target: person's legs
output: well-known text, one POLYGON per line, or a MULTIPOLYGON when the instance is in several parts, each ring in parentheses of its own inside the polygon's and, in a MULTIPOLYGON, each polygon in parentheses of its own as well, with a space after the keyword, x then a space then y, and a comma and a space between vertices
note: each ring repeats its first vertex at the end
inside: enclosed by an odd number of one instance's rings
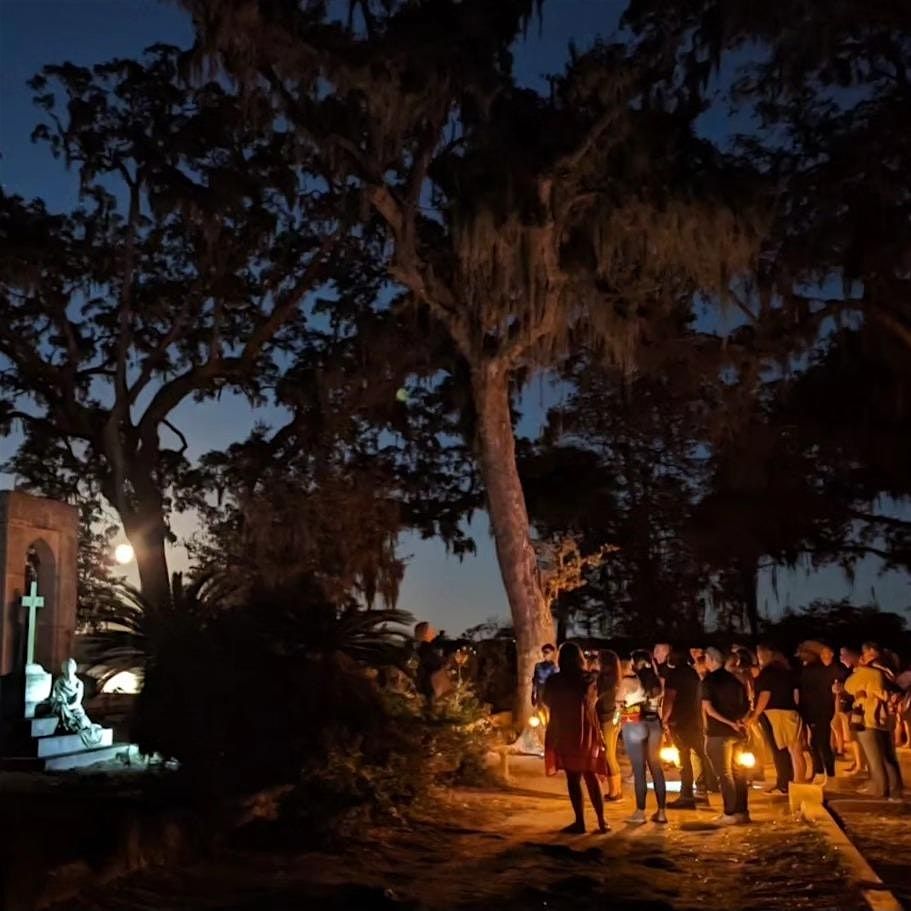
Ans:
POLYGON ((709 791, 716 791, 718 787, 718 782, 706 753, 706 739, 701 726, 694 737, 694 750, 699 768, 696 774, 695 789, 697 793, 703 793, 709 791))
POLYGON ((604 803, 599 780, 597 774, 593 772, 585 772, 583 775, 591 802, 597 819, 600 831, 607 831, 607 826, 604 817, 604 803))
POLYGON ((880 737, 884 768, 887 784, 887 796, 891 798, 901 798, 903 789, 903 784, 900 765, 897 757, 894 739, 891 731, 876 731, 880 737))
POLYGON ((749 784, 745 770, 740 768, 733 763, 733 756, 732 758, 732 771, 734 783, 734 789, 735 799, 734 804, 735 808, 734 813, 744 817, 748 817, 748 806, 749 784))
POLYGON ((733 774, 732 751, 733 738, 721 737, 709 737, 706 744, 708 757, 715 775, 718 779, 722 795, 724 815, 730 815, 736 813, 737 798, 733 774))
POLYGON ((833 778, 835 774, 835 760, 831 742, 831 732, 832 720, 828 717, 813 718, 809 723, 810 729, 814 774, 824 774, 833 778))
POLYGON ((791 780, 799 783, 807 781, 807 768, 803 748, 802 738, 799 742, 788 747, 792 770, 792 776, 791 780))
POLYGON ((645 741, 647 734, 644 723, 639 722, 633 722, 624 724, 622 730, 623 742, 633 770, 635 795, 637 810, 644 811, 646 803, 647 786, 646 777, 645 741))
POLYGON ((585 831, 584 819, 583 798, 581 784, 582 773, 566 771, 567 787, 570 800, 575 817, 574 823, 564 829, 565 832, 581 833, 585 831))
POLYGON ((879 797, 887 797, 887 780, 885 764, 876 730, 872 729, 868 729, 858 732, 858 737, 866 759, 870 774, 870 794, 879 797))
POLYGON ((790 755, 788 749, 779 749, 776 744, 771 724, 764 713, 760 718, 760 725, 765 736, 772 756, 776 772, 776 788, 787 793, 789 783, 792 777, 792 771, 790 755))
POLYGON ((834 750, 836 754, 843 755, 846 751, 846 742, 844 737, 845 717, 843 712, 837 712, 833 718, 831 724, 831 737, 834 743, 834 750))
POLYGON ((653 781, 658 808, 663 811, 666 806, 666 784, 664 772, 660 759, 660 750, 663 732, 660 721, 655 720, 647 722, 647 735, 645 757, 653 781))
POLYGON ((680 775, 681 785, 679 800, 692 800, 694 796, 693 740, 692 731, 682 728, 672 728, 672 737, 679 754, 681 766, 680 775))
POLYGON ((602 726, 602 734, 604 739, 606 760, 609 774, 607 800, 618 800, 621 796, 621 768, 617 751, 618 740, 620 731, 620 726, 612 721, 607 721, 602 726))

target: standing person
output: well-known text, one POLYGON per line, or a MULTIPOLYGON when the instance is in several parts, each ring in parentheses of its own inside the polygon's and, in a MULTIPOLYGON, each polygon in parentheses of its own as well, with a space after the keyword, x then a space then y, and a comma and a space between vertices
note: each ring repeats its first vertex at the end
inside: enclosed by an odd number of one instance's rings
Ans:
POLYGON ((903 784, 890 727, 889 704, 891 693, 886 672, 877 664, 879 656, 878 648, 873 643, 866 643, 862 649, 860 663, 845 682, 844 689, 863 711, 863 730, 858 731, 857 735, 869 766, 871 780, 868 792, 874 796, 897 800, 901 799, 903 784))
POLYGON ((662 712, 662 724, 679 752, 681 767, 681 789, 678 797, 667 804, 669 809, 695 809, 696 797, 694 790, 694 757, 704 777, 708 766, 705 750, 701 708, 699 696, 700 680, 695 670, 687 664, 682 652, 674 650, 669 657, 662 712))
POLYGON ((716 821, 721 825, 745 824, 750 822, 748 807, 748 782, 735 762, 735 748, 745 741, 746 733, 744 721, 749 713, 749 704, 746 691, 741 682, 725 669, 725 656, 718 648, 710 647, 705 651, 707 674, 701 684, 701 703, 706 725, 706 753, 720 784, 723 800, 723 813, 716 821))
POLYGON ((837 660, 834 650, 828 644, 823 644, 819 657, 821 662, 829 671, 832 677, 832 685, 834 712, 830 728, 833 747, 836 757, 843 757, 847 751, 847 745, 844 735, 844 726, 843 713, 841 709, 842 700, 836 691, 838 684, 842 683, 847 676, 841 662, 837 660))
POLYGON ((636 804, 636 809, 627 822, 638 825, 646 822, 645 814, 647 790, 646 769, 650 772, 654 785, 658 808, 651 818, 653 822, 666 825, 666 783, 659 755, 663 731, 661 721, 662 683, 655 669, 649 651, 637 650, 632 653, 629 671, 621 680, 618 689, 618 705, 620 709, 623 742, 633 769, 636 804))
POLYGON ((619 683, 622 675, 619 656, 613 650, 603 650, 600 654, 600 671, 598 679, 598 695, 597 710, 605 747, 605 757, 608 770, 608 792, 604 796, 606 801, 620 801, 622 794, 622 780, 621 769, 617 750, 620 731, 620 716, 617 706, 617 696, 619 683))
POLYGON ((787 661, 782 654, 767 644, 761 644, 757 649, 760 671, 754 682, 756 696, 750 724, 758 720, 769 742, 776 769, 776 784, 769 793, 787 793, 789 781, 803 782, 806 776, 806 765, 803 752, 803 728, 797 705, 797 681, 787 661))
POLYGON ((417 663, 416 686, 418 691, 430 704, 445 693, 449 687, 448 672, 449 662, 445 657, 438 641, 438 635, 428 621, 421 621, 414 627, 414 638, 417 643, 416 649, 417 663))
POLYGON ((561 770, 565 771, 568 792, 575 818, 573 822, 561 831, 571 834, 583 834, 585 830, 582 785, 583 778, 597 819, 599 832, 607 832, 601 788, 598 778, 608 775, 603 743, 595 707, 597 696, 597 678, 586 670, 583 653, 575 643, 564 643, 560 649, 558 659, 559 673, 550 675, 544 688, 543 701, 549 712, 549 721, 545 735, 545 770, 548 775, 554 775, 561 770))
POLYGON ((853 697, 844 690, 844 682, 860 663, 860 652, 853 648, 842 647, 839 654, 840 662, 843 669, 842 680, 834 685, 838 708, 838 713, 842 721, 842 733, 846 749, 852 764, 845 771, 846 776, 858 776, 867 770, 866 760, 858 738, 859 731, 863 730, 863 706, 856 705, 853 697))
POLYGON ((797 654, 802 664, 799 680, 799 711, 809 731, 809 742, 813 765, 814 783, 824 785, 828 778, 835 776, 835 758, 831 742, 832 738, 831 727, 835 712, 835 695, 833 689, 838 677, 834 666, 824 664, 821 655, 824 647, 822 643, 810 640, 802 643, 798 648, 797 654))
POLYGON ((536 707, 540 704, 546 682, 552 674, 557 673, 556 654, 556 647, 549 643, 542 646, 542 661, 535 664, 532 683, 532 704, 536 707))
POLYGON ((652 655, 654 669, 663 682, 666 678, 670 670, 669 661, 672 650, 670 643, 658 643, 653 646, 652 655))

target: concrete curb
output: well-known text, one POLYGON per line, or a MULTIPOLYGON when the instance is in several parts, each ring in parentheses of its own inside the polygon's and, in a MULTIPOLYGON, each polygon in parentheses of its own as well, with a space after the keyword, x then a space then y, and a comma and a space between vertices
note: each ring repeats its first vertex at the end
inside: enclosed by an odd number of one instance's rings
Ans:
POLYGON ((803 800, 800 806, 800 814, 806 821, 815 826, 834 847, 850 876, 858 887, 871 911, 904 911, 903 906, 883 882, 846 834, 824 803, 811 800, 803 800))

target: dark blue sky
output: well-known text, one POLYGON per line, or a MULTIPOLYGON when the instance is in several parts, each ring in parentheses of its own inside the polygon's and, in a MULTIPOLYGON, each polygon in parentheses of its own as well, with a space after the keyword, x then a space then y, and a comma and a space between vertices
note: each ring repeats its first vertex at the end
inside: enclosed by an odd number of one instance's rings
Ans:
MULTIPOLYGON (((149 0, 0 0, 0 179, 5 191, 43 198, 51 209, 67 209, 76 202, 76 182, 43 146, 32 146, 28 137, 37 118, 26 82, 44 63, 70 62, 87 65, 117 56, 134 56, 153 43, 164 42, 185 46, 192 41, 190 22, 176 5, 149 0)), ((460 562, 447 556, 439 542, 404 538, 401 552, 412 556, 402 593, 401 607, 454 634, 489 617, 509 615, 484 514, 477 515, 471 527, 479 548, 479 556, 460 562)), ((527 38, 516 46, 517 71, 523 82, 537 85, 545 74, 561 69, 570 39, 583 48, 599 35, 609 38, 624 4, 618 0, 546 0, 544 8, 544 29, 540 34, 537 21, 530 26, 527 38)), ((783 604, 802 605, 817 597, 849 597, 860 602, 870 600, 872 588, 884 608, 903 609, 911 604, 908 577, 895 573, 879 576, 875 562, 862 565, 853 589, 836 569, 818 573, 780 571, 776 598, 768 577, 762 579, 760 599, 774 613, 783 604)), ((255 419, 270 420, 269 409, 253 412, 241 398, 223 398, 219 403, 187 404, 176 414, 176 421, 188 434, 193 456, 245 437, 255 419)), ((547 405, 556 401, 557 392, 536 381, 526 396, 522 432, 533 433, 547 405)), ((706 118, 707 130, 725 129, 721 105, 706 118)), ((190 534, 193 522, 185 516, 174 523, 178 534, 190 534)), ((8 454, 16 441, 0 439, 0 460, 8 454)), ((175 569, 185 564, 185 556, 178 548, 171 557, 175 569)))

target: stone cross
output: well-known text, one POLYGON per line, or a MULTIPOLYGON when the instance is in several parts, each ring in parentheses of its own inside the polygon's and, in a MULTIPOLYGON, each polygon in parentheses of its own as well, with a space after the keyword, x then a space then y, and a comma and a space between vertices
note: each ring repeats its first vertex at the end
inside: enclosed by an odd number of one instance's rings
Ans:
POLYGON ((44 598, 37 593, 37 582, 32 580, 29 594, 22 597, 21 602, 24 607, 28 608, 29 612, 27 635, 27 654, 26 665, 34 665, 35 641, 37 629, 36 622, 36 609, 44 606, 44 598))

